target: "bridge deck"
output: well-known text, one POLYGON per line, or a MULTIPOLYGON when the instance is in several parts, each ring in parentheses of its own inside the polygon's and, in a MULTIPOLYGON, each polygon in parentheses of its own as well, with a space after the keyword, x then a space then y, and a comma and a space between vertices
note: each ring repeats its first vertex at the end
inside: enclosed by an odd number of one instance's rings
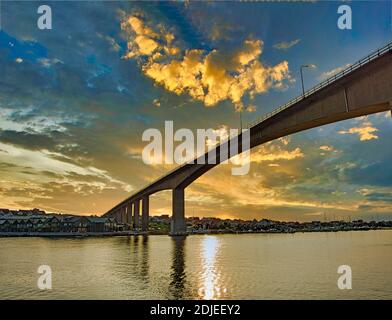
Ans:
MULTIPOLYGON (((392 84, 391 80, 392 70, 392 43, 389 43, 339 73, 324 81, 292 100, 252 123, 248 127, 251 134, 251 148, 283 136, 322 125, 373 113, 390 110, 392 101, 392 84)), ((216 165, 204 164, 194 164, 188 162, 167 173, 132 195, 108 211, 104 215, 112 215, 128 204, 141 199, 161 190, 183 188, 216 165)))

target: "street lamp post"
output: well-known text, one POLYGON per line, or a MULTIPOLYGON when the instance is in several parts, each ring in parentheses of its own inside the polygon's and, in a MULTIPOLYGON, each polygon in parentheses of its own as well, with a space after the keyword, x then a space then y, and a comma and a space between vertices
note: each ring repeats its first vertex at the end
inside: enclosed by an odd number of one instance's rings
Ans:
POLYGON ((302 89, 302 94, 304 98, 305 95, 304 81, 303 76, 303 68, 309 68, 314 69, 315 67, 316 66, 312 64, 310 65, 301 65, 300 70, 301 79, 302 89))
POLYGON ((242 133, 242 112, 241 108, 239 112, 240 122, 240 133, 242 133))

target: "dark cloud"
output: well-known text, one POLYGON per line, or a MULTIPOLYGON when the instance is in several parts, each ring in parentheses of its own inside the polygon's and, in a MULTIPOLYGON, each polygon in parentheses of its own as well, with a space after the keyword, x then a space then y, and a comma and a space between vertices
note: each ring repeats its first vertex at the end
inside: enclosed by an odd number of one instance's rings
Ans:
POLYGON ((390 192, 369 192, 371 193, 366 193, 365 198, 370 201, 392 203, 392 193, 390 192))
POLYGON ((17 167, 17 165, 11 163, 1 162, 0 165, 0 170, 8 170, 8 169, 17 167))
MULTIPOLYGON (((25 148, 32 150, 39 150, 43 149, 52 150, 56 146, 56 142, 52 137, 45 135, 36 134, 32 134, 25 132, 20 132, 8 130, 0 131, 0 140, 1 142, 13 144, 25 148)), ((54 133, 57 135, 60 133, 54 133)))
POLYGON ((347 169, 345 173, 347 178, 348 182, 358 185, 368 185, 373 186, 392 187, 392 170, 390 170, 390 161, 387 163, 383 162, 379 162, 363 166, 347 169))

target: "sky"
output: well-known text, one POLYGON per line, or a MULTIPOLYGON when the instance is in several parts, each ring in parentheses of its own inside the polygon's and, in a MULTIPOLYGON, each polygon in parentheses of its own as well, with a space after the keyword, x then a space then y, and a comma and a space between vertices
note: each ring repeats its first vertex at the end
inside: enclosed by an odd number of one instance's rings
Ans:
MULTIPOLYGON (((44 2, 52 8, 52 30, 39 30, 37 9, 41 2, 18 2, 1 2, 0 59, 0 207, 15 209, 39 208, 51 212, 100 215, 175 166, 162 164, 146 165, 140 156, 147 143, 142 141, 142 133, 149 128, 164 129, 164 120, 173 120, 175 129, 240 128, 240 115, 244 126, 302 93, 299 66, 314 63, 315 69, 304 69, 305 88, 310 88, 392 40, 391 2, 386 1, 236 2, 160 2, 100 1, 44 2), (337 27, 337 7, 347 3, 352 9, 352 30, 342 30, 337 27)), ((392 219, 392 213, 392 118, 389 112, 328 125, 289 136, 252 149, 250 172, 244 176, 231 176, 231 166, 219 165, 186 188, 186 215, 191 216, 212 216, 224 218, 294 220, 302 221, 330 219, 392 219)), ((150 215, 171 214, 171 192, 163 191, 150 197, 150 215)))

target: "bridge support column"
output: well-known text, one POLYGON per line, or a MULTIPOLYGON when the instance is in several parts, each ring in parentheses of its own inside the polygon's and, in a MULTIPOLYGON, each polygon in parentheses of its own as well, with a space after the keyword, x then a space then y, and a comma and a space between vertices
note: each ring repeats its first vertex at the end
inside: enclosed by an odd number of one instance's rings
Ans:
POLYGON ((136 200, 134 203, 133 223, 133 224, 135 232, 136 231, 139 229, 140 213, 140 200, 136 200))
POLYGON ((146 196, 142 198, 142 231, 148 231, 149 217, 149 198, 150 197, 146 196))
POLYGON ((184 200, 184 188, 175 188, 172 192, 172 202, 173 210, 171 222, 171 230, 170 234, 171 236, 175 236, 186 235, 185 211, 184 200))
POLYGON ((127 223, 126 208, 126 206, 125 206, 120 209, 121 215, 122 224, 123 223, 127 223))
POLYGON ((390 110, 391 116, 392 118, 392 100, 390 100, 389 103, 390 110))
POLYGON ((127 224, 132 224, 132 203, 128 203, 126 206, 126 212, 127 216, 126 220, 127 224))

